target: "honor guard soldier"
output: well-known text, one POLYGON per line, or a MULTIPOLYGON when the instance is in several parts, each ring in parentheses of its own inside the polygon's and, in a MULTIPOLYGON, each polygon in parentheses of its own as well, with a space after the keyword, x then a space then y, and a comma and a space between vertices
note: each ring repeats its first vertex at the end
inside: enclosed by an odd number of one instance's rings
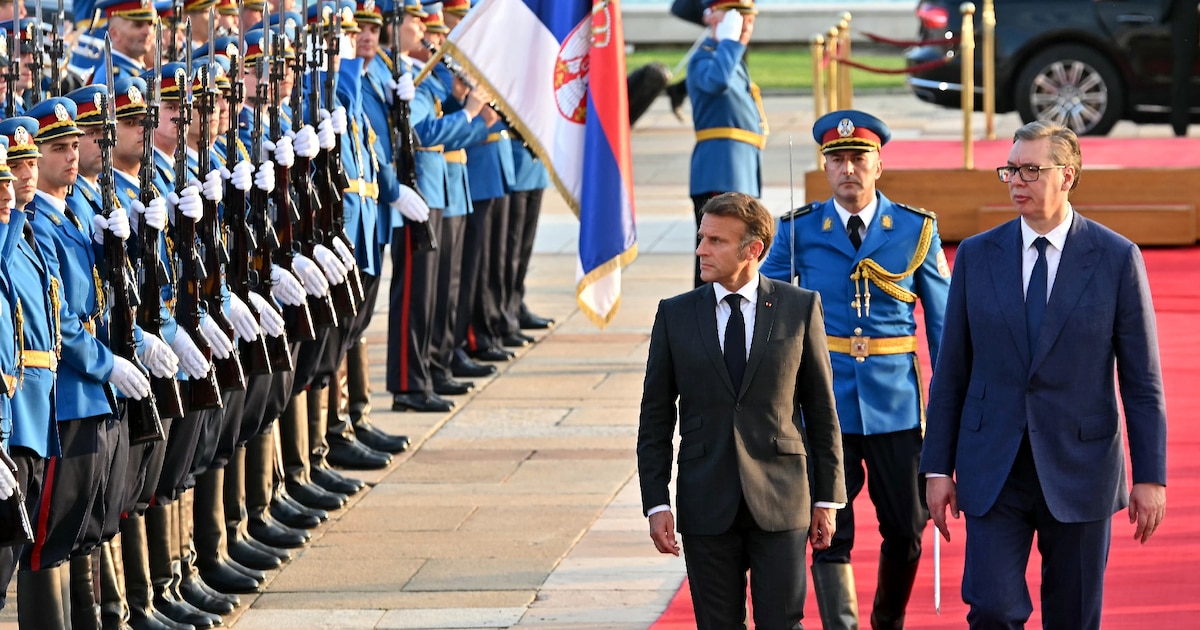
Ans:
MULTIPOLYGON (((26 509, 30 514, 36 509, 47 450, 47 439, 53 426, 47 404, 41 416, 29 416, 22 412, 20 424, 14 424, 14 399, 18 393, 19 360, 23 347, 18 344, 29 331, 49 332, 50 321, 46 311, 40 311, 41 323, 34 323, 25 318, 39 316, 39 311, 24 312, 17 290, 18 283, 30 283, 27 292, 39 291, 42 287, 37 275, 13 266, 13 255, 20 255, 16 245, 23 237, 24 213, 15 209, 14 176, 7 165, 8 137, 0 134, 0 310, 0 371, 3 393, 0 397, 0 434, 3 448, 16 467, 15 476, 6 466, 0 467, 0 498, 8 498, 19 489, 25 498, 26 509), (38 445, 31 442, 40 442, 41 451, 35 450, 38 445)), ((7 592, 16 569, 21 547, 9 545, 0 549, 0 610, 5 606, 7 592)), ((51 375, 40 394, 33 390, 30 395, 41 395, 48 403, 50 395, 51 375)), ((48 303, 48 296, 42 295, 41 300, 48 303)))
POLYGON ((918 468, 922 442, 925 401, 917 354, 915 306, 921 300, 931 360, 936 365, 948 291, 950 274, 933 213, 893 202, 875 189, 882 170, 880 150, 891 134, 881 120, 857 110, 831 112, 816 121, 812 132, 825 158, 824 169, 834 197, 793 211, 781 218, 778 238, 761 270, 765 276, 782 280, 798 279, 801 286, 821 293, 834 377, 834 388, 842 431, 849 504, 838 512, 838 526, 830 549, 814 552, 812 572, 822 621, 829 628, 857 627, 857 609, 850 555, 854 542, 853 500, 864 487, 864 465, 883 540, 871 623, 874 628, 901 628, 916 574, 927 515, 919 489, 918 468))
MULTIPOLYGON (((0 23, 0 35, 4 46, 0 50, 0 57, 4 59, 3 70, 9 71, 11 61, 8 54, 8 44, 9 38, 20 36, 20 54, 19 65, 23 70, 31 67, 34 47, 32 34, 38 23, 32 17, 19 20, 21 31, 19 35, 13 31, 13 20, 0 23)), ((23 115, 26 109, 23 96, 33 85, 32 73, 27 73, 22 71, 15 89, 12 90, 12 107, 15 111, 9 115, 8 95, 10 88, 7 77, 0 71, 0 85, 5 86, 0 92, 0 113, 4 116, 18 116, 23 115)))
MULTIPOLYGON (((112 65, 115 78, 138 76, 146 71, 148 63, 152 58, 156 45, 154 24, 159 20, 154 3, 150 0, 102 0, 97 6, 106 20, 108 35, 112 43, 112 65)), ((107 76, 103 56, 97 60, 91 79, 92 84, 106 84, 110 81, 107 76)))
MULTIPOLYGON (((49 459, 61 455, 59 428, 54 415, 54 388, 61 347, 60 320, 69 316, 62 301, 56 260, 46 258, 38 245, 30 222, 36 220, 31 206, 38 177, 37 160, 41 155, 33 139, 38 129, 38 120, 27 117, 13 117, 0 122, 0 134, 8 139, 8 164, 14 177, 15 211, 11 213, 6 237, 0 249, 0 268, 11 283, 18 351, 11 405, 15 423, 7 444, 18 469, 18 483, 25 496, 35 541, 45 539, 44 521, 33 518, 50 499, 45 490, 49 459)), ((45 568, 36 567, 32 544, 18 549, 20 571, 17 578, 18 622, 20 628, 63 627, 68 623, 62 594, 59 568, 62 562, 45 568)), ((12 567, 6 567, 6 577, 11 576, 12 567)))
MULTIPOLYGON (((768 129, 758 87, 751 81, 745 62, 745 54, 754 29, 756 11, 753 0, 703 0, 707 10, 705 21, 712 31, 688 62, 687 89, 691 102, 696 138, 690 169, 690 187, 697 227, 700 222, 702 205, 709 199, 724 192, 741 192, 756 197, 761 197, 762 151, 766 144, 768 129)), ((701 286, 699 263, 697 258, 694 275, 695 286, 701 286)))

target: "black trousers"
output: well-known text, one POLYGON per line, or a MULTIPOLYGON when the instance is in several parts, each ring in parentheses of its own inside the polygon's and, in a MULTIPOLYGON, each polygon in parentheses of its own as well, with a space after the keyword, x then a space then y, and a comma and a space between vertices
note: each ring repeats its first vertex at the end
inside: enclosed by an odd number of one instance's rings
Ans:
POLYGON ((121 517, 128 515, 142 515, 153 500, 162 472, 167 446, 177 418, 161 418, 163 427, 168 439, 161 441, 132 445, 129 448, 125 478, 123 502, 121 508, 121 517))
POLYGON ((245 396, 241 421, 236 437, 234 448, 244 446, 248 441, 259 434, 265 413, 270 401, 277 376, 274 372, 249 376, 245 396))
MULTIPOLYGON (((202 474, 210 468, 223 468, 232 455, 240 436, 244 413, 244 406, 247 390, 237 390, 222 393, 223 407, 210 424, 203 427, 200 441, 197 445, 197 453, 194 459, 191 474, 191 478, 202 474)), ((186 487, 191 487, 193 483, 188 483, 186 487)), ((251 380, 247 376, 247 384, 251 380)))
POLYGON ((513 226, 510 232, 516 236, 516 244, 509 249, 515 253, 510 258, 514 265, 512 280, 512 289, 507 310, 512 324, 519 328, 519 319, 526 292, 525 283, 533 251, 544 193, 543 189, 513 192, 510 196, 511 211, 510 222, 513 226))
MULTIPOLYGON (((697 195, 692 195, 693 207, 697 233, 696 232, 695 242, 697 249, 699 245, 699 239, 698 232, 702 217, 702 210, 707 201, 723 193, 719 192, 708 192, 697 195)), ((700 276, 699 258, 694 256, 694 287, 698 287, 704 284, 700 276)))
POLYGON ((759 527, 743 499, 732 527, 725 533, 713 536, 683 535, 684 555, 698 630, 726 630, 745 627, 747 572, 749 576, 755 626, 764 630, 784 630, 801 629, 806 589, 805 551, 807 542, 807 528, 778 532, 768 532, 759 527))
POLYGON ((484 200, 472 200, 473 212, 467 216, 464 234, 462 268, 455 335, 458 345, 469 351, 482 350, 499 345, 499 334, 492 326, 492 322, 487 318, 481 305, 482 294, 486 289, 485 277, 487 262, 490 258, 491 242, 490 230, 491 226, 490 217, 507 198, 503 197, 484 200))
MULTIPOLYGON (((392 276, 389 297, 388 354, 386 377, 387 389, 394 394, 411 393, 431 394, 430 353, 431 331, 435 303, 438 298, 436 288, 439 259, 437 252, 414 253, 412 236, 406 227, 393 229, 391 242, 392 276)), ((429 226, 438 235, 441 231, 442 209, 430 209, 429 226)))
POLYGON ((57 423, 62 455, 48 459, 42 491, 42 505, 38 512, 30 514, 31 521, 35 521, 36 538, 29 551, 27 566, 35 571, 55 567, 67 560, 74 552, 97 499, 101 486, 103 450, 101 432, 105 418, 94 417, 57 423))
POLYGON ((436 288, 437 299, 432 322, 430 376, 435 381, 452 379, 451 365, 454 352, 457 346, 455 332, 459 315, 464 253, 463 243, 469 215, 444 217, 439 237, 439 260, 436 288))
POLYGON ((922 441, 920 428, 869 436, 846 434, 842 435, 848 501, 846 507, 837 511, 836 530, 829 548, 813 552, 813 563, 849 563, 855 539, 854 501, 866 484, 875 510, 882 538, 881 553, 896 564, 906 565, 919 560, 922 549, 922 535, 929 517, 924 500, 924 483, 918 472, 922 441))
MULTIPOLYGON (((46 466, 48 460, 39 456, 33 451, 25 447, 13 446, 8 453, 17 467, 16 479, 18 488, 24 493, 26 509, 31 518, 31 525, 34 529, 34 535, 37 536, 37 524, 32 517, 38 513, 40 507, 46 466)), ((26 555, 30 549, 30 545, 0 547, 0 610, 4 607, 5 599, 19 560, 28 568, 29 559, 26 555)))
POLYGON ((119 532, 119 525, 125 502, 130 449, 128 433, 127 406, 121 403, 121 419, 113 417, 105 420, 99 430, 99 439, 101 452, 98 494, 77 544, 77 552, 87 553, 100 543, 109 540, 119 532))
POLYGON ((197 411, 189 411, 181 418, 175 420, 168 438, 163 458, 163 465, 151 503, 155 505, 168 505, 178 497, 179 491, 185 487, 191 472, 202 430, 205 426, 215 423, 213 416, 221 413, 222 409, 208 409, 197 411))

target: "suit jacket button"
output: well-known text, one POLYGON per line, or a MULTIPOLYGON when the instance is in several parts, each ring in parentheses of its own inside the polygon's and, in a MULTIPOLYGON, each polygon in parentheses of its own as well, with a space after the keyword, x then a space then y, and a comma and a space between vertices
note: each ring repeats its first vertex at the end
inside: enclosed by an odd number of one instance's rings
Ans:
POLYGON ((740 404, 736 404, 735 406, 735 410, 737 411, 741 411, 742 410, 742 406, 740 404))

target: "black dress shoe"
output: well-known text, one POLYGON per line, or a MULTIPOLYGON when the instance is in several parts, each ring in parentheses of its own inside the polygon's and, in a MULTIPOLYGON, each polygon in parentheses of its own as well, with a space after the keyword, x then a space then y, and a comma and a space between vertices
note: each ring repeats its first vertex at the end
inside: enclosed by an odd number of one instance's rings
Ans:
POLYGON ((236 537, 230 537, 227 542, 227 546, 230 557, 245 567, 262 571, 274 570, 282 565, 281 559, 275 555, 263 552, 247 542, 236 537))
POLYGON ((350 496, 364 489, 366 485, 364 481, 345 476, 334 469, 322 466, 313 466, 310 471, 310 477, 314 483, 329 491, 350 496))
POLYGON ((286 485, 289 495, 302 505, 325 510, 335 510, 344 506, 348 499, 345 495, 331 493, 315 485, 302 484, 288 481, 286 485))
POLYGON ((273 548, 285 549, 302 547, 311 539, 311 535, 304 529, 297 529, 276 521, 272 518, 268 520, 250 517, 247 521, 247 528, 250 535, 253 539, 266 544, 273 548))
POLYGON ((451 378, 443 379, 435 379, 433 386, 435 393, 442 396, 453 395, 464 395, 474 390, 474 383, 470 382, 462 382, 451 378))
POLYGON ((159 593, 154 595, 153 604, 155 609, 163 614, 169 619, 182 624, 187 624, 198 629, 206 629, 215 627, 221 624, 221 616, 206 612, 193 606, 185 600, 177 600, 164 593, 159 593))
POLYGON ((512 352, 496 346, 473 352, 470 356, 477 360, 493 362, 502 362, 512 360, 516 355, 512 352))
POLYGON ((396 394, 393 398, 392 411, 439 412, 449 412, 454 406, 454 402, 442 398, 436 394, 396 394))
POLYGON ((391 463, 392 455, 371 449, 357 440, 353 441, 339 439, 337 440, 329 440, 329 451, 326 455, 326 461, 335 466, 348 469, 363 470, 375 470, 387 467, 391 463))
POLYGON ((516 318, 522 329, 531 330, 544 330, 550 328, 554 328, 554 319, 549 317, 542 317, 525 310, 521 310, 521 317, 516 318))
POLYGON ((329 516, 328 512, 320 508, 315 508, 303 505, 288 493, 285 485, 279 488, 277 492, 276 500, 287 507, 300 513, 301 515, 315 517, 321 522, 328 520, 329 516))
POLYGON ((398 454, 406 451, 410 445, 410 438, 405 435, 393 435, 380 430, 367 420, 361 420, 354 423, 356 437, 365 445, 375 450, 387 453, 398 454))
POLYGON ((477 378, 490 376, 495 374, 497 370, 496 366, 488 364, 477 363, 464 355, 461 358, 456 356, 455 360, 452 362, 451 369, 453 376, 459 378, 477 378))
POLYGON ((198 579, 185 579, 180 583, 179 590, 187 602, 199 609, 213 614, 222 615, 232 612, 236 607, 232 602, 226 599, 217 597, 205 590, 198 579))
POLYGON ((530 345, 531 339, 526 337, 523 335, 514 333, 506 335, 501 339, 501 344, 507 348, 521 348, 530 345))

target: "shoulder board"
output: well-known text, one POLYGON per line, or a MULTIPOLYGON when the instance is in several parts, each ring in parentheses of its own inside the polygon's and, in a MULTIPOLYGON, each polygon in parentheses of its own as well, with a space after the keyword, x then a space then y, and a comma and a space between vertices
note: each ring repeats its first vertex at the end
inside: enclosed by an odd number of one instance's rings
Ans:
POLYGON ((820 202, 813 202, 809 204, 793 210, 781 216, 779 220, 783 221, 790 220, 810 213, 820 206, 820 202))
POLYGON ((60 218, 54 214, 49 212, 45 214, 49 219, 52 222, 57 226, 61 226, 62 224, 60 218))
POLYGON ((921 208, 914 207, 901 203, 894 203, 898 207, 920 215, 931 218, 936 220, 937 216, 934 212, 921 208))

